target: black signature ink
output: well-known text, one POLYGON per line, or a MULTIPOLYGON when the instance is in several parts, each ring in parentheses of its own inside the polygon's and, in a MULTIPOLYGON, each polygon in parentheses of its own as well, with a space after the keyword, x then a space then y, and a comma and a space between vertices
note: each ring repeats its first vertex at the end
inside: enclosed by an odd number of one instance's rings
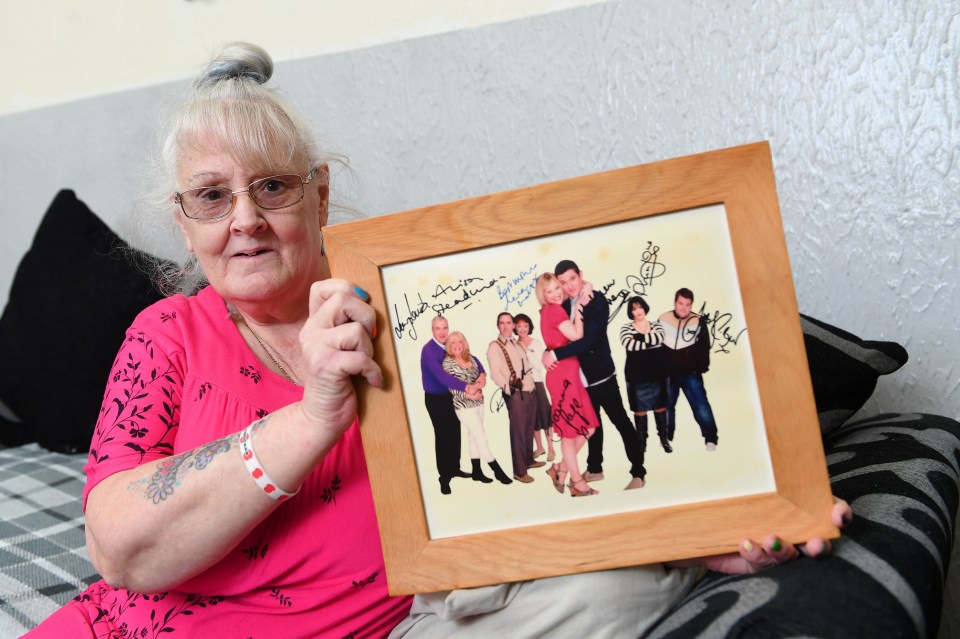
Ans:
POLYGON ((412 307, 406 293, 405 292, 404 297, 407 310, 407 316, 404 321, 400 319, 400 314, 395 303, 394 308, 397 323, 394 327, 394 331, 397 339, 402 339, 405 327, 409 327, 406 333, 412 340, 416 341, 418 336, 414 323, 419 316, 426 311, 428 306, 419 293, 417 296, 420 301, 412 307))
POLYGON ((605 296, 610 307, 610 311, 608 315, 608 324, 612 322, 631 295, 631 290, 622 288, 611 294, 608 292, 615 286, 616 280, 613 280, 601 288, 600 292, 605 296))
POLYGON ((505 407, 506 399, 501 388, 499 388, 491 394, 489 407, 490 413, 496 413, 501 411, 505 407))
POLYGON ((469 307, 475 297, 484 291, 497 285, 500 280, 507 279, 502 275, 485 281, 477 277, 461 279, 459 284, 451 287, 438 286, 433 297, 437 298, 441 293, 461 291, 461 295, 450 301, 439 301, 430 307, 438 315, 442 315, 447 311, 462 305, 464 309, 469 307))
POLYGON ((447 293, 456 291, 475 281, 483 279, 479 277, 468 277, 466 278, 461 278, 456 285, 449 286, 437 285, 435 291, 432 296, 435 299, 447 293))
POLYGON ((733 315, 729 313, 722 313, 718 310, 713 312, 711 317, 704 302, 698 312, 704 322, 709 328, 711 343, 715 353, 730 353, 728 346, 736 346, 740 338, 748 329, 743 328, 736 332, 731 326, 733 319, 733 315))
POLYGON ((628 274, 625 278, 625 286, 611 293, 615 286, 617 280, 613 280, 604 286, 601 291, 606 297, 610 306, 610 312, 608 318, 608 323, 612 322, 631 296, 645 296, 649 293, 648 289, 652 287, 655 279, 662 277, 667 271, 666 265, 658 261, 659 247, 648 241, 646 249, 642 252, 640 269, 637 274, 628 274))
POLYGON ((587 437, 589 432, 588 426, 589 422, 587 418, 581 411, 582 405, 577 397, 569 402, 565 402, 567 389, 573 384, 568 380, 563 380, 563 389, 559 401, 556 402, 555 407, 552 412, 552 418, 555 423, 563 423, 570 427, 576 434, 587 437), (573 421, 577 418, 583 425, 578 424, 573 421), (564 410, 564 404, 569 405, 569 410, 564 410))
POLYGON ((649 240, 647 246, 641 257, 640 277, 639 278, 644 286, 652 286, 655 278, 662 277, 666 272, 666 265, 659 263, 657 257, 660 247, 655 245, 649 240))

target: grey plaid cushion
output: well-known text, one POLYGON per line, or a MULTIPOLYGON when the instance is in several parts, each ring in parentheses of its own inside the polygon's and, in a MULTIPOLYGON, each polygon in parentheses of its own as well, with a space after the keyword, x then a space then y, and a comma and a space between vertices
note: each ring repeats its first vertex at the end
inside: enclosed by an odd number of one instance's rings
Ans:
POLYGON ((80 499, 85 480, 82 470, 87 454, 68 455, 46 451, 35 444, 0 450, 0 637, 16 637, 32 628, 99 578, 88 559, 85 543, 83 518, 80 499))

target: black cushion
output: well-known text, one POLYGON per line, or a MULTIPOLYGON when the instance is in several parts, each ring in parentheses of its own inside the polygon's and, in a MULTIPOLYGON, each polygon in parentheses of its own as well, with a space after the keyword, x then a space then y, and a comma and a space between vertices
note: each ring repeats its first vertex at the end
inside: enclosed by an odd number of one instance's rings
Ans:
POLYGON ((0 399, 22 422, 15 423, 0 419, 0 442, 10 445, 36 441, 48 449, 64 452, 87 450, 97 417, 109 371, 127 328, 138 312, 161 297, 146 273, 147 255, 133 251, 70 191, 65 189, 57 195, 41 222, 32 245, 18 267, 0 325, 0 399))
POLYGON ((863 406, 872 394, 881 375, 892 373, 904 365, 908 358, 906 350, 898 343, 882 341, 867 341, 831 325, 801 314, 801 322, 813 389, 822 433, 826 434, 846 421, 863 406))

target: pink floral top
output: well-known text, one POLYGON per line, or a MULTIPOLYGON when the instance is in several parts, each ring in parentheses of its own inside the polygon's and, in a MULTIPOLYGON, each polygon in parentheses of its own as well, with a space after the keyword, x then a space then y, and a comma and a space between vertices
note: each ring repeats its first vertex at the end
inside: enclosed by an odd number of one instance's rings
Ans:
MULTIPOLYGON (((97 637, 343 637, 383 637, 409 612, 410 598, 387 596, 382 554, 358 425, 356 421, 304 484, 298 496, 281 505, 217 565, 168 593, 138 594, 96 582, 48 621, 74 624, 78 611, 97 637)), ((114 363, 90 449, 84 503, 91 488, 111 474, 213 442, 302 397, 302 389, 270 371, 253 355, 230 318, 223 299, 210 287, 193 297, 174 296, 149 307, 136 318, 114 363)), ((160 501, 167 495, 160 481, 148 497, 160 501)), ((61 636, 78 636, 73 625, 60 627, 61 636)))

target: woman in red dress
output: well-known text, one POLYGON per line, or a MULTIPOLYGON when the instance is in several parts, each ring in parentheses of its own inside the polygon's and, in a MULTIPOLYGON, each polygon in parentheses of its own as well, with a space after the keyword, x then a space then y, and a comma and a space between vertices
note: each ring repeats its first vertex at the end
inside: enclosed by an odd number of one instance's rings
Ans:
MULTIPOLYGON (((551 416, 554 430, 561 438, 562 461, 550 467, 547 472, 559 493, 563 493, 565 475, 570 474, 570 492, 573 497, 594 495, 598 492, 590 487, 583 478, 578 465, 577 454, 599 425, 599 420, 581 379, 580 367, 577 359, 572 357, 558 361, 546 374, 546 383, 552 402, 551 416)), ((551 350, 568 344, 583 337, 582 306, 592 297, 592 292, 585 291, 583 297, 571 301, 572 319, 562 305, 564 294, 555 274, 545 273, 538 277, 536 284, 536 296, 541 305, 541 331, 546 348, 551 350)))

